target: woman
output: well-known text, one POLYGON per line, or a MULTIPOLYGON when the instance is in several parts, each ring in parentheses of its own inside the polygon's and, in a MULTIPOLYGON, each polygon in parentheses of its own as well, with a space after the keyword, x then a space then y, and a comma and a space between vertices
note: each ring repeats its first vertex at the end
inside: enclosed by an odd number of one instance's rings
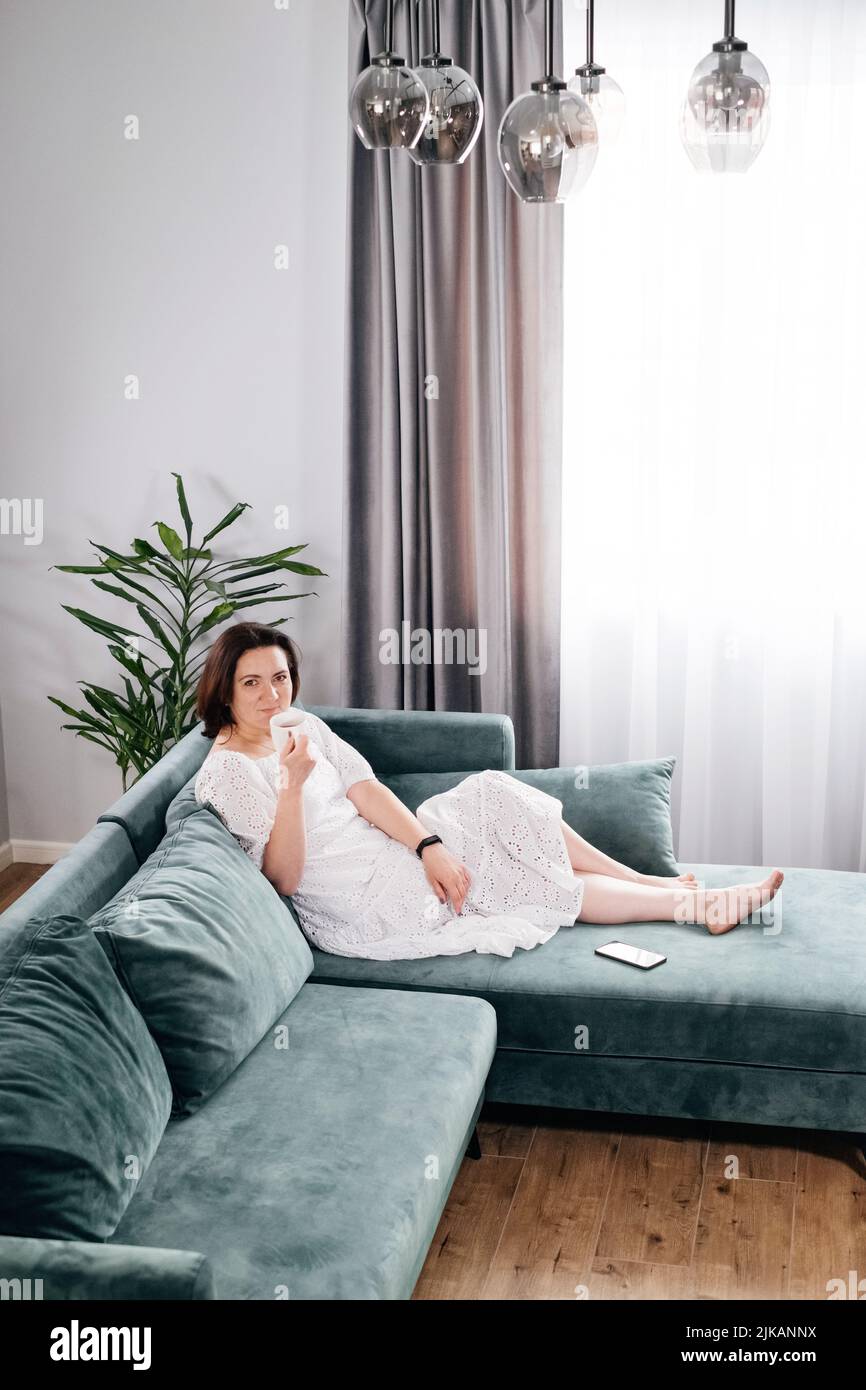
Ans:
POLYGON ((578 921, 607 924, 642 921, 701 922, 713 933, 726 932, 773 897, 784 877, 777 870, 761 883, 714 890, 700 890, 692 874, 667 878, 641 874, 601 853, 564 823, 559 800, 499 770, 469 774, 454 788, 426 799, 413 815, 391 791, 378 782, 368 761, 310 711, 278 755, 270 734, 270 718, 291 706, 300 691, 299 654, 291 639, 267 625, 241 622, 225 630, 209 650, 197 692, 197 712, 214 742, 195 781, 196 799, 211 806, 281 895, 291 896, 303 929, 317 948, 340 955, 385 960, 479 952, 512 956, 516 946, 528 949, 551 938, 562 924, 578 921))

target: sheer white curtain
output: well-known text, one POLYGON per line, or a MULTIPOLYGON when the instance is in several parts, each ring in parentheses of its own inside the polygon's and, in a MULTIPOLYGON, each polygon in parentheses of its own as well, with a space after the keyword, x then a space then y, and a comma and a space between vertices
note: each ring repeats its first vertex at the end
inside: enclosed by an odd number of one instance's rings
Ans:
MULTIPOLYGON (((560 762, 565 765, 676 755, 673 828, 681 862, 866 869, 866 569, 863 531, 866 508, 866 0, 739 0, 736 28, 770 72, 773 123, 765 148, 747 175, 698 175, 679 142, 679 110, 692 68, 723 32, 722 0, 596 0, 596 56, 627 92, 626 123, 618 146, 601 150, 589 185, 566 207, 562 702, 560 762)), ((583 60, 585 12, 578 0, 563 0, 567 73, 583 60)))

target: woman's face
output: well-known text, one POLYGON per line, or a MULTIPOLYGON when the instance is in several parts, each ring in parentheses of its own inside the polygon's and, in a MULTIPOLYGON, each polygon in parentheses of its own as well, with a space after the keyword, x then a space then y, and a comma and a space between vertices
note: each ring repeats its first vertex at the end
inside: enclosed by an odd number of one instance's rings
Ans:
POLYGON ((231 708, 235 722, 242 728, 246 727, 264 731, 269 731, 269 722, 273 715, 290 707, 292 703, 292 682, 285 652, 280 646, 251 648, 243 653, 236 664, 231 708))

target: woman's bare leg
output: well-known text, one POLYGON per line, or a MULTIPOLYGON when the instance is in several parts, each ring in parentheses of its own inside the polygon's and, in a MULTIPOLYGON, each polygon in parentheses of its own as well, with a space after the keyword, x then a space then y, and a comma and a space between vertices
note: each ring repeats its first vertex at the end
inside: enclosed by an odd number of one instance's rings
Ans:
POLYGON ((582 837, 562 820, 561 826, 572 868, 580 875, 584 872, 595 873, 643 886, 674 887, 679 883, 696 887, 697 883, 692 873, 666 878, 642 874, 603 853, 582 837))
POLYGON ((578 921, 603 925, 643 921, 676 921, 680 924, 704 924, 713 935, 726 932, 772 899, 783 881, 782 872, 775 870, 761 883, 712 889, 663 888, 627 882, 619 878, 595 873, 580 873, 585 888, 578 921))

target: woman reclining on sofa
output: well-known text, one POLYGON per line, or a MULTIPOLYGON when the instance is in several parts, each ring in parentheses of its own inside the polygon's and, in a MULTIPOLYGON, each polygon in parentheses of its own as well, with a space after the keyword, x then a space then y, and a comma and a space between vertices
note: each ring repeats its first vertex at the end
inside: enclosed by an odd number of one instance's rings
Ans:
POLYGON ((316 947, 333 954, 385 960, 480 952, 511 956, 516 946, 529 949, 550 939, 564 922, 616 923, 666 920, 704 924, 712 934, 728 931, 774 897, 784 877, 775 869, 763 882, 720 889, 700 889, 692 873, 669 878, 640 874, 596 849, 561 819, 561 801, 501 770, 470 773, 458 786, 422 801, 414 815, 376 776, 366 759, 310 711, 278 754, 269 729, 274 714, 289 709, 300 691, 299 653, 292 639, 266 625, 240 621, 223 632, 211 647, 198 685, 197 711, 213 744, 195 781, 196 800, 209 804, 281 895, 291 896, 302 928, 316 947))

